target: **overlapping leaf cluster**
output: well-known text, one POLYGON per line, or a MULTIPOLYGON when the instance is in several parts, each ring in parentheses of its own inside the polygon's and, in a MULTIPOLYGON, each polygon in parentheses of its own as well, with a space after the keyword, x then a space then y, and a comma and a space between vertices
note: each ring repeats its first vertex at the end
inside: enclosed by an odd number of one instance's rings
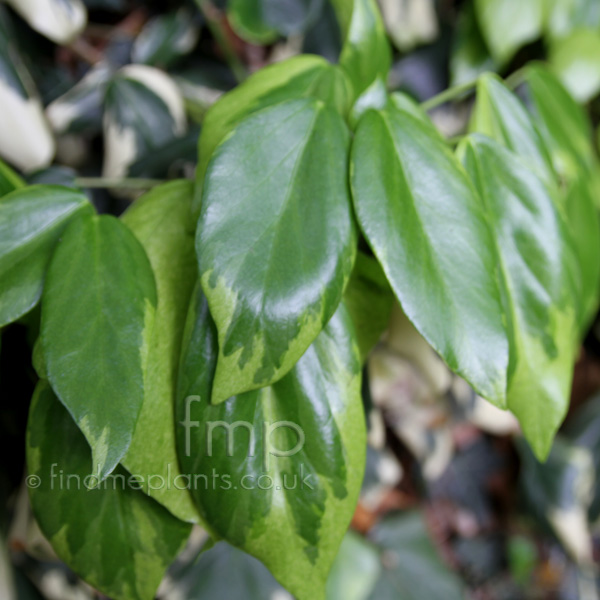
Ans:
MULTIPOLYGON (((544 459, 567 409, 573 366, 580 338, 597 308, 600 271, 600 233, 594 200, 599 171, 585 114, 553 75, 541 64, 524 71, 526 106, 498 77, 481 76, 469 132, 454 151, 420 107, 403 94, 388 94, 385 84, 392 56, 375 0, 333 1, 345 40, 338 65, 308 54, 263 69, 218 101, 206 116, 200 140, 197 179, 161 185, 135 202, 121 219, 97 214, 83 193, 58 186, 28 186, 3 165, 0 182, 0 325, 10 324, 40 303, 42 324, 33 359, 40 379, 32 404, 27 435, 29 471, 42 482, 30 494, 38 522, 60 557, 92 585, 116 598, 150 598, 196 521, 216 540, 223 539, 260 559, 298 599, 324 597, 327 577, 355 507, 365 462, 365 425, 360 391, 362 365, 387 322, 390 288, 407 317, 452 370, 468 381, 483 398, 516 414, 537 458, 544 459)), ((138 126, 135 139, 120 139, 117 122, 132 107, 118 102, 157 76, 139 68, 120 71, 106 94, 112 111, 104 120, 114 142, 131 150, 156 147, 177 128, 177 109, 165 106, 167 128, 138 126)), ((143 106, 127 116, 143 121, 143 106)), ((257 24, 256 35, 271 35, 257 24)))

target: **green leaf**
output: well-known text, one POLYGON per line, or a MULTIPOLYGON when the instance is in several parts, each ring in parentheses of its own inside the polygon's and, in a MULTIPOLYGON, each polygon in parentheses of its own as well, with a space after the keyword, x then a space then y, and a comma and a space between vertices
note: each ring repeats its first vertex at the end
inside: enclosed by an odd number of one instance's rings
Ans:
POLYGON ((434 545, 431 540, 422 515, 414 511, 407 511, 394 515, 388 516, 373 528, 370 537, 386 560, 382 575, 368 599, 373 600, 421 600, 425 599, 464 600, 465 596, 464 586, 457 576, 442 562, 434 545))
POLYGON ((393 293, 386 278, 385 274, 376 259, 362 252, 358 252, 350 280, 344 294, 344 302, 351 316, 356 331, 362 362, 364 362, 388 325, 394 301, 393 293))
POLYGON ((213 536, 224 539, 261 560, 284 586, 300 600, 324 599, 327 576, 354 511, 364 471, 366 440, 360 386, 360 361, 351 321, 342 306, 289 374, 274 385, 233 398, 217 406, 209 404, 210 380, 215 368, 217 352, 216 333, 205 300, 199 293, 189 315, 184 340, 177 415, 182 426, 178 432, 178 449, 183 472, 189 474, 194 498, 213 536))
POLYGON ((418 330, 452 369, 468 381, 483 396, 498 406, 504 406, 505 399, 508 346, 501 316, 501 301, 495 274, 496 260, 492 239, 478 198, 460 165, 432 125, 395 105, 391 105, 383 111, 369 111, 360 121, 353 143, 351 163, 351 181, 355 208, 362 231, 379 261, 404 311, 418 330))
POLYGON ((174 81, 164 71, 145 65, 129 65, 122 68, 108 85, 105 102, 104 125, 105 148, 103 170, 103 176, 117 178, 126 175, 130 166, 138 160, 152 153, 184 133, 186 123, 183 99, 174 81))
POLYGON ((337 308, 351 271, 355 255, 356 237, 347 180, 349 133, 340 115, 317 100, 303 99, 281 103, 250 116, 219 147, 207 171, 196 244, 202 284, 219 332, 219 358, 213 388, 212 402, 219 403, 234 395, 273 383, 286 374, 314 340, 337 308))
POLYGON ((477 18, 482 32, 493 57, 500 66, 505 66, 522 46, 539 38, 542 32, 544 17, 544 0, 474 0, 477 18))
POLYGON ((131 444, 121 463, 130 473, 144 476, 153 475, 154 480, 145 482, 142 489, 167 508, 176 516, 185 521, 198 521, 198 516, 188 491, 178 489, 172 485, 160 485, 161 480, 167 482, 175 480, 180 473, 176 451, 174 411, 177 375, 182 335, 190 299, 197 276, 197 269, 194 248, 194 228, 190 218, 193 184, 187 181, 176 181, 158 187, 143 196, 123 215, 122 220, 136 236, 148 255, 156 281, 158 301, 153 332, 150 338, 144 384, 144 400, 131 444))
POLYGON ((144 377, 156 306, 156 291, 152 270, 143 248, 127 227, 114 217, 85 215, 66 229, 51 261, 43 294, 41 324, 42 345, 50 383, 86 437, 92 449, 93 464, 102 479, 111 472, 129 448, 144 397, 144 377))
POLYGON ((529 65, 526 70, 527 90, 534 119, 545 145, 552 157, 553 164, 557 173, 568 180, 578 177, 581 173, 592 171, 595 160, 595 156, 592 141, 592 128, 586 113, 563 86, 555 75, 542 63, 529 65))
POLYGON ((497 71, 497 66, 486 45, 476 19, 474 6, 471 2, 462 6, 454 35, 450 65, 450 87, 462 85, 472 81, 486 71, 497 71))
POLYGON ((578 102, 586 102, 595 97, 600 89, 600 32, 594 29, 578 28, 569 35, 551 43, 549 51, 549 61, 553 70, 564 85, 578 102))
POLYGON ((244 118, 257 111, 286 100, 310 97, 319 99, 329 104, 343 115, 347 113, 352 97, 351 84, 341 70, 320 57, 308 55, 303 55, 272 65, 260 70, 241 85, 225 95, 207 112, 199 142, 199 161, 197 171, 196 197, 194 203, 194 214, 198 213, 206 168, 216 148, 224 139, 244 118))
POLYGON ((598 218, 591 193, 590 180, 595 160, 591 139, 591 130, 583 112, 556 78, 544 66, 527 67, 526 78, 534 114, 535 125, 531 121, 519 99, 513 94, 494 76, 487 75, 481 78, 478 87, 477 101, 471 124, 471 129, 486 134, 518 154, 523 162, 530 166, 552 186, 556 184, 557 179, 553 169, 561 176, 567 191, 563 202, 570 226, 573 230, 576 249, 582 273, 581 316, 582 329, 586 328, 596 309, 600 272, 600 236, 598 218))
MULTIPOLYGON (((33 308, 40 299, 47 267, 58 239, 67 225, 75 216, 92 212, 91 206, 83 194, 70 189, 56 186, 30 186, 13 192, 0 199, 0 327, 17 319, 33 308)), ((6 185, 12 185, 18 181, 11 179, 6 179, 6 185)))
POLYGON ((0 198, 16 190, 25 186, 25 183, 22 178, 5 163, 0 160, 0 198))
POLYGON ((579 293, 578 269, 568 228, 552 196, 554 192, 540 180, 534 172, 525 166, 520 158, 484 136, 474 134, 463 142, 459 150, 467 170, 478 189, 494 234, 510 348, 507 406, 517 417, 528 440, 539 459, 545 458, 549 451, 555 434, 568 408, 573 367, 575 361, 579 293))
POLYGON ((27 430, 27 461, 30 477, 37 477, 38 487, 29 485, 30 499, 37 522, 59 557, 88 583, 116 600, 151 600, 166 570, 186 541, 191 527, 172 516, 169 512, 139 490, 139 481, 120 468, 97 488, 87 489, 95 484, 89 473, 90 453, 87 443, 46 382, 40 381, 32 402, 27 430))
POLYGON ((535 127, 522 103, 505 85, 495 74, 485 74, 479 78, 477 88, 477 98, 470 124, 470 131, 484 134, 494 139, 516 153, 549 182, 555 180, 550 157, 545 144, 535 127))
POLYGON ((356 99, 378 77, 386 82, 391 64, 391 49, 386 34, 385 27, 376 0, 331 0, 336 11, 344 39, 340 60, 340 65, 347 73, 354 86, 354 94, 356 99))

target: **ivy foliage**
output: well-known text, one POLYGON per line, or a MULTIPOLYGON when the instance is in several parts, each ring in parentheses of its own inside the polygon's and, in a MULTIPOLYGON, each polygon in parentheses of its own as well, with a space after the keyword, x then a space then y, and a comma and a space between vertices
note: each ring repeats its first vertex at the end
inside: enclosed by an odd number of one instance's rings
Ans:
MULTIPOLYGON (((488 402, 515 415, 537 460, 545 460, 568 407, 574 363, 582 337, 597 310, 600 279, 600 230, 594 198, 599 170, 588 119, 578 103, 591 92, 574 84, 567 64, 575 43, 555 12, 547 19, 541 2, 476 2, 465 15, 472 35, 453 57, 457 69, 502 68, 522 45, 544 34, 553 37, 553 68, 535 62, 520 72, 520 95, 495 73, 479 75, 468 133, 456 144, 448 143, 425 110, 405 94, 387 91, 392 52, 376 0, 332 0, 342 45, 337 65, 315 55, 298 56, 260 70, 203 112, 195 179, 161 184, 137 199, 120 218, 99 213, 82 190, 86 185, 28 185, 8 164, 0 163, 0 327, 16 321, 40 305, 40 326, 34 361, 40 379, 30 409, 27 436, 27 468, 44 483, 30 492, 38 524, 62 560, 99 591, 119 599, 150 599, 196 522, 216 541, 223 540, 260 560, 284 587, 301 600, 324 599, 331 569, 355 509, 365 467, 366 429, 361 390, 361 369, 386 326, 394 302, 446 364, 488 402), (78 485, 54 487, 56 472, 77 476, 78 485), (155 488, 149 475, 173 485, 155 488), (519 27, 499 27, 507 19, 519 27)), ((55 131, 71 132, 84 125, 104 133, 104 176, 111 178, 154 171, 153 158, 180 151, 187 131, 195 147, 197 131, 185 128, 194 110, 181 84, 158 67, 175 64, 197 40, 197 29, 180 14, 152 22, 132 53, 139 64, 122 67, 97 63, 77 85, 48 105, 47 116, 55 131)), ((326 2, 299 0, 283 2, 296 16, 291 27, 278 2, 229 2, 229 21, 240 37, 264 43, 308 29, 324 11, 326 2)), ((11 98, 13 114, 34 124, 41 106, 34 90, 25 86, 27 65, 8 61, 12 42, 7 34, 0 47, 0 94, 11 98)), ((54 143, 42 118, 41 149, 29 148, 28 140, 0 141, 0 153, 24 173, 50 162, 54 143)), ((81 29, 81 2, 48 0, 70 16, 62 25, 41 24, 25 2, 17 10, 52 41, 70 40, 81 29)), ((408 538, 422 536, 422 522, 408 518, 397 526, 408 538)), ((460 597, 456 580, 447 575, 445 597, 460 597)), ((376 540, 383 548, 395 545, 382 525, 376 540)), ((393 575, 378 584, 392 597, 393 575)))

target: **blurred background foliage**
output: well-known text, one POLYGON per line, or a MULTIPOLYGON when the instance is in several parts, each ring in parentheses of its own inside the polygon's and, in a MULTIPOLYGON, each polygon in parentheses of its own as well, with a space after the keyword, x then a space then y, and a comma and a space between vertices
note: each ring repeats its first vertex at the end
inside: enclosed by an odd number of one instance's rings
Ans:
MULTIPOLYGON (((519 438, 516 420, 479 399, 464 382, 451 374, 390 299, 377 295, 383 321, 391 314, 390 325, 370 359, 365 373, 364 396, 370 431, 368 466, 359 506, 330 578, 328 592, 330 599, 358 600, 470 598, 484 600, 555 599, 599 599, 600 519, 600 395, 600 344, 597 324, 590 329, 577 364, 570 412, 546 464, 539 464, 519 438)), ((6 0, 0 4, 0 156, 31 183, 55 183, 84 188, 101 212, 120 214, 137 193, 130 179, 192 178, 197 160, 197 141, 206 110, 225 92, 265 65, 302 53, 316 53, 336 62, 341 48, 341 33, 329 0, 6 0)), ((378 0, 395 53, 388 88, 407 92, 422 102, 451 86, 467 84, 487 70, 508 78, 531 60, 546 60, 575 98, 586 105, 595 128, 600 118, 600 2, 594 0, 378 0)), ((99 596, 57 561, 32 519, 23 482, 25 421, 35 379, 29 357, 38 319, 31 315, 2 331, 0 365, 0 437, 8 451, 0 472, 0 599, 91 599, 99 596)), ((206 535, 198 529, 159 589, 160 599, 284 599, 289 597, 259 562, 222 542, 205 550, 206 535)), ((464 131, 469 120, 469 101, 437 108, 432 115, 441 132, 451 137, 464 131)))

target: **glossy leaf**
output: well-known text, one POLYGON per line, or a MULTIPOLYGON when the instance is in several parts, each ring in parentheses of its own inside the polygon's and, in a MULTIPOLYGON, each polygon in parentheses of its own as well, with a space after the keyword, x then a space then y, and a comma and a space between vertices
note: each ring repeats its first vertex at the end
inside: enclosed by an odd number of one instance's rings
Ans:
POLYGON ((527 67, 526 74, 527 89, 534 120, 546 147, 551 155, 556 172, 569 180, 591 170, 595 159, 593 150, 591 125, 586 114, 552 72, 542 64, 534 64, 527 67))
POLYGON ((233 398, 217 406, 209 404, 210 380, 216 365, 217 348, 216 333, 205 302, 199 294, 189 314, 184 341, 177 414, 181 427, 178 432, 178 449, 183 472, 189 474, 195 500, 213 535, 224 539, 261 560, 281 583, 299 600, 324 599, 327 576, 355 508, 364 470, 366 439, 360 387, 360 361, 351 322, 343 306, 287 376, 272 386, 233 398))
POLYGON ((143 476, 154 475, 154 481, 146 482, 142 489, 165 506, 176 516, 185 521, 196 521, 198 517, 188 491, 178 489, 173 485, 160 486, 160 481, 173 482, 180 473, 176 452, 174 410, 177 374, 182 334, 191 294, 197 278, 197 269, 194 248, 194 229, 190 214, 193 185, 186 181, 176 181, 156 188, 142 197, 123 215, 122 220, 136 236, 148 255, 156 281, 158 301, 153 332, 150 338, 144 384, 144 400, 131 444, 121 462, 130 473, 143 476))
POLYGON ((184 133, 186 120, 183 99, 173 80, 163 72, 155 68, 144 65, 128 65, 120 70, 108 86, 105 103, 104 125, 105 151, 103 173, 105 177, 120 177, 125 175, 132 163, 156 150, 184 133))
POLYGON ((70 225, 63 235, 49 266, 42 302, 41 334, 48 375, 51 385, 84 434, 92 449, 94 472, 103 478, 111 472, 129 448, 144 398, 144 377, 156 306, 156 291, 152 270, 143 248, 126 226, 112 216, 86 216, 70 225))
POLYGON ((394 297, 384 272, 375 258, 359 251, 351 277, 344 294, 344 302, 351 316, 356 331, 362 362, 364 362, 388 325, 394 301, 394 297))
POLYGON ((576 249, 582 273, 581 314, 582 330, 586 327, 596 308, 600 273, 600 234, 597 214, 591 194, 590 174, 594 163, 593 149, 590 142, 590 130, 584 113, 552 74, 542 67, 530 67, 527 72, 528 87, 535 113, 533 123, 520 101, 494 76, 483 76, 478 84, 477 101, 471 124, 471 129, 488 135, 518 154, 523 162, 531 166, 551 185, 555 185, 557 178, 554 174, 554 168, 561 177, 567 190, 564 203, 569 224, 573 231, 576 249))
POLYGON ((594 29, 580 28, 573 31, 570 35, 555 41, 550 45, 549 54, 549 61, 553 69, 563 84, 578 102, 587 102, 600 91, 600 32, 594 29))
POLYGON ((6 164, 0 160, 0 198, 11 192, 23 187, 25 184, 21 177, 6 164))
MULTIPOLYGON (((55 186, 30 186, 13 192, 0 199, 0 327, 17 319, 33 308, 38 302, 41 296, 47 267, 57 242, 68 223, 78 215, 92 212, 91 206, 82 194, 66 188, 55 186)), ((14 183, 13 174, 7 172, 12 179, 5 179, 14 183)))
POLYGON ((344 42, 339 62, 353 83, 355 98, 359 96, 373 81, 379 77, 385 82, 391 65, 391 50, 387 37, 384 24, 376 0, 332 0, 344 38, 344 42))
POLYGON ((48 125, 44 117, 43 107, 32 82, 32 78, 21 57, 17 42, 14 36, 14 25, 4 7, 0 4, 0 75, 0 105, 2 109, 0 113, 0 156, 23 171, 29 172, 46 166, 52 161, 55 151, 55 143, 48 125))
POLYGON ((303 99, 281 103, 247 118, 218 149, 207 170, 196 244, 202 284, 219 332, 219 358, 213 388, 212 402, 219 403, 234 395, 275 382, 286 374, 314 340, 337 308, 354 262, 356 237, 346 176, 349 134, 341 116, 318 101, 303 99))
POLYGON ((454 371, 469 381, 480 394, 499 406, 505 404, 506 372, 508 360, 508 346, 502 321, 500 295, 495 275, 496 259, 491 236, 476 194, 460 165, 432 125, 391 103, 385 110, 367 112, 359 123, 352 148, 351 179, 355 210, 363 233, 380 263, 404 311, 418 330, 454 371))
POLYGON ((513 57, 520 47, 537 39, 541 35, 544 21, 544 0, 501 0, 474 0, 477 18, 485 39, 493 57, 502 66, 506 65, 513 57))
POLYGON ((507 406, 517 417, 528 440, 539 459, 545 458, 568 406, 576 346, 579 293, 578 269, 568 228, 552 196, 553 192, 515 155, 488 138, 478 135, 467 139, 460 148, 464 164, 478 190, 494 232, 510 348, 507 406))
POLYGON ((318 56, 304 55, 261 69, 244 83, 222 97, 208 112, 204 121, 199 143, 199 163, 197 169, 197 181, 194 213, 199 212, 203 181, 207 166, 217 146, 245 117, 260 110, 286 100, 310 97, 319 99, 329 104, 343 114, 348 111, 352 93, 350 84, 341 70, 318 56))
POLYGON ((41 381, 36 390, 30 411, 27 433, 27 461, 30 477, 35 477, 39 485, 29 487, 30 499, 37 522, 59 557, 88 583, 116 600, 152 600, 166 569, 181 549, 190 532, 190 526, 176 519, 169 512, 139 490, 139 481, 120 468, 96 489, 87 489, 96 483, 89 475, 90 454, 88 445, 68 413, 55 396, 47 382, 41 381))
POLYGON ((521 156, 522 160, 530 164, 544 178, 549 182, 555 179, 550 156, 545 144, 522 103, 506 86, 496 75, 486 74, 479 78, 477 88, 477 98, 470 125, 470 131, 485 134, 521 156))

